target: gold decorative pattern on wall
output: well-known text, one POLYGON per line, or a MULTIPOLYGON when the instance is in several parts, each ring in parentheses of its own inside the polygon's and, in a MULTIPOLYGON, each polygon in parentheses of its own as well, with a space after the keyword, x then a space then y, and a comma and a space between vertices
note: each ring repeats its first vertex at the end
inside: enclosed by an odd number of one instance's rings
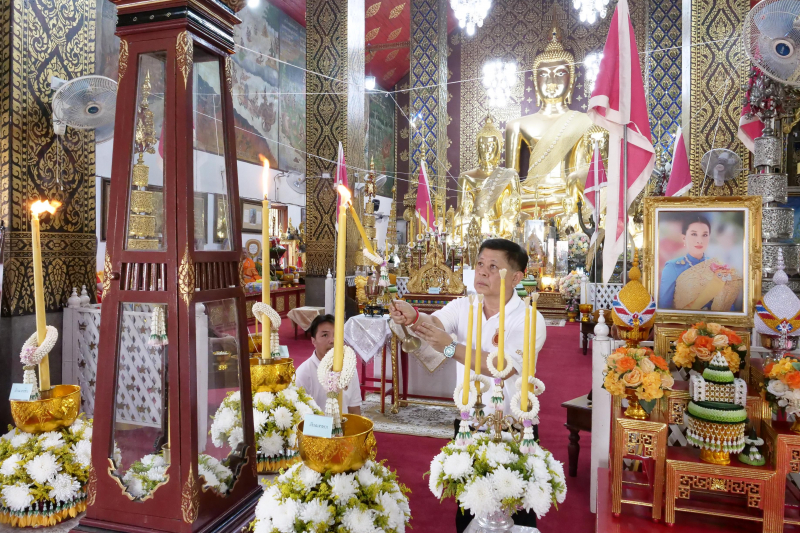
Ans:
POLYGON ((387 39, 391 41, 397 38, 400 34, 402 30, 402 28, 397 28, 390 33, 387 39))
POLYGON ((118 64, 118 83, 122 83, 121 82, 127 70, 129 54, 127 41, 124 39, 120 39, 119 63, 118 64))
POLYGON ((181 508, 183 521, 190 524, 197 520, 199 509, 199 495, 198 484, 194 474, 192 466, 190 464, 190 470, 186 481, 181 492, 181 508))
MULTIPOLYGON (((385 59, 385 62, 389 62, 395 59, 395 58, 399 53, 400 49, 395 49, 391 51, 387 55, 385 59)), ((389 75, 384 77, 388 79, 389 75)), ((391 71, 394 72, 394 69, 391 71)))
POLYGON ((365 13, 365 18, 369 18, 375 15, 379 12, 381 6, 381 2, 377 2, 371 5, 367 9, 365 13))
MULTIPOLYGON (((713 147, 721 147, 733 150, 746 162, 750 153, 736 137, 741 110, 741 87, 746 81, 749 64, 739 39, 730 37, 739 35, 744 19, 750 8, 750 0, 692 0, 692 43, 708 43, 703 46, 692 46, 691 51, 691 100, 690 109, 683 112, 683 117, 691 117, 690 144, 690 160, 693 183, 690 195, 698 196, 704 175, 700 165, 701 156, 713 147), (712 146, 716 134, 716 144, 712 146)), ((706 194, 710 196, 732 195, 728 189, 711 185, 706 194)), ((746 195, 746 178, 739 178, 736 182, 733 195, 746 195)))
POLYGON ((366 35, 366 41, 370 41, 376 38, 380 31, 380 27, 376 27, 368 32, 366 35))
POLYGON ((196 283, 194 265, 192 258, 189 253, 189 249, 187 244, 178 269, 178 278, 179 292, 188 309, 194 294, 196 283))
POLYGON ((188 84, 188 78, 191 72, 193 63, 193 41, 187 30, 183 31, 177 36, 176 51, 176 58, 179 71, 183 74, 185 89, 188 84))
POLYGON ((406 4, 402 3, 394 7, 391 11, 389 15, 389 19, 393 19, 399 16, 402 12, 406 4))
POLYGON ((394 74, 396 70, 397 69, 393 68, 386 72, 382 78, 385 81, 391 78, 394 74))
MULTIPOLYGON (((532 66, 534 57, 541 52, 546 44, 552 24, 550 13, 552 1, 534 2, 527 0, 495 0, 483 25, 474 37, 464 38, 459 30, 451 35, 451 44, 461 44, 461 79, 472 80, 460 84, 460 101, 470 103, 461 106, 460 123, 460 168, 461 172, 477 167, 476 141, 481 122, 490 111, 481 79, 483 65, 489 60, 500 58, 517 61, 518 70, 529 70, 532 66)), ((582 62, 588 53, 603 50, 615 4, 610 5, 608 16, 593 25, 582 23, 570 0, 556 0, 559 24, 562 31, 564 48, 573 53, 577 62, 582 62)), ((532 89, 532 73, 527 73, 512 90, 512 97, 507 107, 490 109, 504 129, 506 121, 535 112, 537 108, 532 89)), ((646 2, 629 2, 632 21, 640 53, 644 52, 647 41, 647 25, 646 2)), ((588 102, 583 90, 583 68, 578 66, 572 109, 584 111, 588 102)))

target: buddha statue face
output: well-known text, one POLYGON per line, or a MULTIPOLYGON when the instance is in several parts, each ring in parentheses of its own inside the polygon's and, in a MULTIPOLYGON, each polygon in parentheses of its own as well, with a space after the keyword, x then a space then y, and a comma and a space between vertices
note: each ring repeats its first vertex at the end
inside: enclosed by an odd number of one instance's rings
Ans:
POLYGON ((543 101, 565 101, 568 92, 571 93, 572 79, 570 70, 570 66, 566 60, 556 60, 552 61, 542 62, 537 69, 535 84, 538 98, 543 101))
POLYGON ((490 172, 496 168, 499 162, 503 144, 503 139, 500 132, 494 124, 492 117, 487 117, 483 127, 477 137, 477 150, 480 168, 486 172, 490 172))

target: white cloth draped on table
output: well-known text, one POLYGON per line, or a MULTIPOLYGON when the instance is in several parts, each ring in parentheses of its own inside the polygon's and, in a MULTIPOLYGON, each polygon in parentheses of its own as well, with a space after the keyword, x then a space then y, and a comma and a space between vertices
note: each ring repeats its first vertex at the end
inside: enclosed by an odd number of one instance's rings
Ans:
POLYGON ((389 324, 389 316, 377 317, 373 318, 365 315, 357 315, 352 317, 345 323, 344 334, 344 339, 347 344, 350 345, 364 362, 368 362, 379 352, 389 339, 392 333, 389 324))

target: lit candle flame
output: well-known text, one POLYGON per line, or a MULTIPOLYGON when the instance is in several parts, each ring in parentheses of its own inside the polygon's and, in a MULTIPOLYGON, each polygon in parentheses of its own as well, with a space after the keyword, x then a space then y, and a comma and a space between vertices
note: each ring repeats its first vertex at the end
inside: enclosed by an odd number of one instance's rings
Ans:
POLYGON ((341 198, 341 206, 346 207, 350 204, 351 200, 351 193, 344 185, 340 184, 337 188, 341 198))
POLYGON ((263 165, 262 178, 262 182, 263 196, 265 200, 268 199, 269 177, 269 170, 270 168, 269 161, 266 157, 259 153, 259 158, 263 165))
POLYGON ((31 210, 32 214, 38 218, 42 213, 47 212, 50 214, 54 214, 57 209, 61 206, 61 203, 57 201, 49 202, 51 201, 44 201, 38 200, 31 205, 31 210))

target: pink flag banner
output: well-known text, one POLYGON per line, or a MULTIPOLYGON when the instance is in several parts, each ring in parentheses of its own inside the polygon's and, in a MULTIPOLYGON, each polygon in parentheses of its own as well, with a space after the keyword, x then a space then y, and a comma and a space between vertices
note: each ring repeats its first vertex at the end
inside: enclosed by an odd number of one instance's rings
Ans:
POLYGON ((757 137, 761 136, 764 125, 762 121, 755 115, 750 115, 750 105, 748 102, 743 108, 740 118, 737 132, 737 136, 748 149, 750 152, 754 152, 754 141, 757 137))
POLYGON ((601 156, 596 163, 595 158, 597 154, 593 153, 591 162, 589 168, 584 190, 584 196, 593 209, 600 209, 601 190, 607 186, 607 179, 605 167, 601 156), (595 169, 597 165, 597 175, 595 175, 595 169))
POLYGON ((691 189, 692 181, 687 152, 683 135, 681 129, 678 127, 673 154, 672 166, 666 189, 665 195, 669 197, 672 196, 681 196, 687 193, 691 189))
POLYGON ((433 208, 431 199, 432 197, 429 186, 429 180, 427 174, 425 162, 423 158, 420 165, 419 183, 416 202, 416 208, 421 220, 425 221, 426 227, 431 228, 435 217, 433 213, 433 208))

